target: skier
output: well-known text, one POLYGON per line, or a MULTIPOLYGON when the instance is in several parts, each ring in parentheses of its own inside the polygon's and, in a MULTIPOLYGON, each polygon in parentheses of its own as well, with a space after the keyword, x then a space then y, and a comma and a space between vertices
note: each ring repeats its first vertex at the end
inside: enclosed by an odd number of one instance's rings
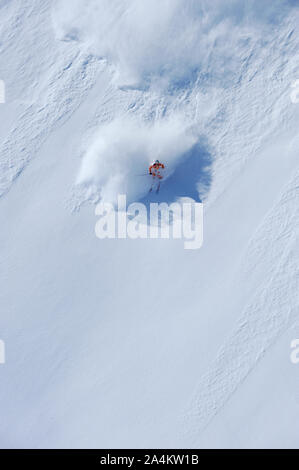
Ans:
POLYGON ((163 178, 163 176, 160 171, 165 169, 165 165, 164 164, 159 162, 159 160, 156 160, 149 168, 149 173, 153 178, 153 182, 149 192, 151 192, 156 181, 158 182, 156 191, 158 194, 160 187, 161 181, 163 178))

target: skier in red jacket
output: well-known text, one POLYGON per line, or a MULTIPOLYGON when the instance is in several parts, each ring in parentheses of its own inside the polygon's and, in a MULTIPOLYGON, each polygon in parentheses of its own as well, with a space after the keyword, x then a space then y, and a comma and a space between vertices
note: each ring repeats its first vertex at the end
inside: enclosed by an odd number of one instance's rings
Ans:
POLYGON ((160 187, 161 181, 163 178, 161 171, 165 169, 165 165, 164 164, 159 162, 159 160, 156 160, 149 168, 149 174, 152 176, 153 180, 152 187, 151 185, 150 192, 151 192, 156 181, 158 182, 156 191, 158 194, 160 187))

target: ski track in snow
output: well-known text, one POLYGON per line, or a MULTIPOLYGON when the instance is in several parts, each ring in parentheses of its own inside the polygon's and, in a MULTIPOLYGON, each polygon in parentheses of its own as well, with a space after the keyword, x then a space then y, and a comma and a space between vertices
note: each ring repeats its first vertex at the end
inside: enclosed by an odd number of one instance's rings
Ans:
POLYGON ((268 350, 284 331, 292 325, 298 317, 299 301, 298 291, 299 263, 298 243, 299 211, 299 172, 284 191, 280 199, 267 216, 250 241, 238 274, 242 284, 250 283, 251 299, 241 315, 235 330, 224 344, 211 365, 208 372, 199 381, 196 392, 184 419, 185 430, 195 446, 202 433, 231 397, 268 350))
MULTIPOLYGON (((39 2, 22 1, 18 3, 18 8, 6 17, 6 22, 11 23, 15 26, 12 37, 7 42, 7 32, 5 26, 0 33, 0 41, 5 45, 3 53, 4 73, 3 79, 15 70, 15 80, 12 86, 7 86, 7 100, 11 104, 18 106, 17 118, 12 124, 11 129, 1 145, 0 150, 0 197, 8 191, 14 181, 37 153, 52 131, 63 124, 78 107, 94 84, 96 76, 104 67, 103 62, 87 54, 81 54, 60 44, 60 49, 52 48, 48 35, 51 30, 48 15, 49 2, 44 2, 42 10, 39 2), (37 37, 36 16, 42 23, 38 26, 44 28, 44 35, 37 37), (26 61, 30 61, 30 67, 26 67, 26 61), (40 57, 44 59, 40 64, 40 57)), ((3 9, 9 9, 9 5, 3 5, 3 9)))

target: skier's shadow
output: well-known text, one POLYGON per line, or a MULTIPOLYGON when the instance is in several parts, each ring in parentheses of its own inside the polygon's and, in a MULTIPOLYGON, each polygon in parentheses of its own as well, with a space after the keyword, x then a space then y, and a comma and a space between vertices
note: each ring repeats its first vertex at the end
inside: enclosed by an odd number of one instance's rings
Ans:
MULTIPOLYGON (((140 201, 147 206, 153 202, 165 202, 169 204, 181 197, 186 197, 191 198, 197 202, 201 202, 209 191, 212 178, 211 174, 212 160, 211 154, 206 146, 198 143, 192 147, 192 149, 182 156, 174 172, 161 183, 160 190, 158 194, 154 190, 143 197, 140 201)), ((167 161, 166 166, 167 169, 167 161)))

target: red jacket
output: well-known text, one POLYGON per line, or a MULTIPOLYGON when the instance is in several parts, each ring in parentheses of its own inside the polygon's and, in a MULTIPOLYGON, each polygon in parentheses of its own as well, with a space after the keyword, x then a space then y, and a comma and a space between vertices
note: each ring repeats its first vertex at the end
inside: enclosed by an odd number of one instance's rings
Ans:
POLYGON ((149 168, 149 174, 153 176, 159 176, 157 177, 162 178, 162 176, 160 172, 161 169, 165 169, 165 168, 164 164, 160 163, 153 163, 149 168))

